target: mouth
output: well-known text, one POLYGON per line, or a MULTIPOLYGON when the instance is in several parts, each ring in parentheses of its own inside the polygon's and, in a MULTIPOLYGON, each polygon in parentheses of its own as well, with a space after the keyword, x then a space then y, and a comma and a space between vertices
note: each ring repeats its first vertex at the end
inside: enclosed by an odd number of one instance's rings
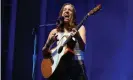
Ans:
POLYGON ((67 21, 70 17, 69 15, 65 15, 64 17, 67 21))
POLYGON ((68 18, 69 18, 69 15, 66 15, 63 17, 68 18))

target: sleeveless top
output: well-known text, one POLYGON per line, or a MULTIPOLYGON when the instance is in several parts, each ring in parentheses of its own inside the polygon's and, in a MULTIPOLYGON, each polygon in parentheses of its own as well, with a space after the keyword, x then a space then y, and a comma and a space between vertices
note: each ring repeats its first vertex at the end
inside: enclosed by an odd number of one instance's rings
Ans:
MULTIPOLYGON (((72 38, 75 42, 76 40, 75 48, 74 46, 75 57, 74 55, 75 60, 84 60, 84 53, 81 49, 80 51, 79 45, 80 46, 77 40, 73 37, 72 38)), ((65 40, 66 42, 66 37, 70 35, 70 33, 58 32, 57 31, 57 36, 58 34, 57 39, 58 39, 57 44, 60 42, 60 43, 64 43, 65 40)))

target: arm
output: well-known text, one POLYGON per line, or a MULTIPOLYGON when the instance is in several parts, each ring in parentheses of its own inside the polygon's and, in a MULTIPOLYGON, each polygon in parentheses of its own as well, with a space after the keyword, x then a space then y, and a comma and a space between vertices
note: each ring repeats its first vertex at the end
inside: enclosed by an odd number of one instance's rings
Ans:
POLYGON ((57 32, 56 28, 55 30, 54 28, 50 33, 46 42, 43 48, 41 49, 44 50, 46 48, 50 48, 50 46, 56 41, 53 39, 57 32))
POLYGON ((78 31, 79 31, 79 35, 80 35, 85 45, 86 43, 86 30, 84 26, 82 25, 78 31))
POLYGON ((84 26, 82 25, 79 29, 75 36, 73 36, 77 39, 80 46, 78 47, 83 51, 85 51, 86 38, 86 30, 84 26))
POLYGON ((43 48, 42 47, 43 56, 47 56, 50 52, 51 54, 49 47, 50 49, 50 47, 55 41, 54 36, 56 36, 55 33, 56 35, 57 31, 56 29, 53 29, 49 34, 48 38, 43 48))

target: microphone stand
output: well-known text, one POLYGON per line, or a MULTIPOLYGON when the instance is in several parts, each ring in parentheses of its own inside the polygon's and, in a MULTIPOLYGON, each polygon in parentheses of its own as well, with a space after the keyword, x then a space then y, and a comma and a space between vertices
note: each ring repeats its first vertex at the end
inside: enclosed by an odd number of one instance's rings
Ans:
POLYGON ((34 48, 33 61, 32 74, 32 79, 35 80, 35 69, 36 61, 36 57, 37 45, 37 28, 33 28, 32 33, 32 34, 34 37, 34 48))
POLYGON ((37 51, 37 32, 39 28, 50 26, 55 26, 57 24, 45 24, 43 25, 39 25, 39 27, 34 27, 32 30, 32 34, 34 37, 34 47, 33 60, 32 73, 32 79, 35 80, 35 71, 36 61, 36 57, 37 53, 36 55, 37 51))

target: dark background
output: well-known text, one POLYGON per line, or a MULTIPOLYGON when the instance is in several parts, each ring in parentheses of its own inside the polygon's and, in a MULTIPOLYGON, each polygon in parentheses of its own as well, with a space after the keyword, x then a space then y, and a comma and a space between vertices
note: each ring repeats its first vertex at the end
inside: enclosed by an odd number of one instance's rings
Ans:
MULTIPOLYGON (((97 13, 96 14, 91 16, 86 20, 84 24, 86 28, 87 32, 87 42, 85 56, 85 63, 89 80, 133 80, 133 17, 132 0, 2 0, 1 3, 1 18, 2 23, 1 26, 1 30, 2 36, 1 34, 2 44, 2 52, 1 56, 2 60, 1 70, 2 80, 32 80, 32 59, 34 48, 34 37, 32 34, 32 29, 35 27, 39 27, 39 25, 41 25, 51 23, 55 23, 62 5, 67 2, 71 3, 75 6, 76 10, 77 20, 78 24, 86 14, 99 3, 102 5, 102 10, 97 13)), ((42 74, 41 73, 40 66, 42 58, 41 49, 44 44, 51 29, 55 28, 55 26, 49 26, 47 27, 43 27, 38 29, 37 36, 37 62, 35 70, 35 80, 43 80, 42 74)))

